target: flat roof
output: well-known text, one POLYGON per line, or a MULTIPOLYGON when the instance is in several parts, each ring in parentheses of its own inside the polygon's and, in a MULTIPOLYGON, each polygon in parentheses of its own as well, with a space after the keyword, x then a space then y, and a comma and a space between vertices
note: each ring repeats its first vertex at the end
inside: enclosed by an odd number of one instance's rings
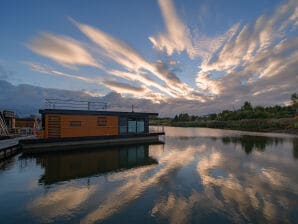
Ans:
POLYGON ((17 122, 18 121, 35 121, 35 119, 33 118, 15 118, 17 122))
POLYGON ((60 114, 79 115, 113 115, 136 116, 158 116, 158 113, 154 113, 138 112, 129 112, 111 111, 100 111, 82 110, 74 110, 56 109, 43 109, 38 111, 41 114, 60 114))

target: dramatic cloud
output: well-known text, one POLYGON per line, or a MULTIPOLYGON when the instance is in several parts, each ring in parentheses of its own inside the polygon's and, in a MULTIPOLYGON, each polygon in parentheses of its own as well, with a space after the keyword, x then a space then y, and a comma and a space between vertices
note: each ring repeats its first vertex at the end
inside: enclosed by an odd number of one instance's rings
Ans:
POLYGON ((240 99, 248 99, 254 101, 276 103, 280 103, 292 92, 297 91, 297 64, 298 38, 289 36, 289 32, 295 32, 296 27, 295 22, 297 18, 298 1, 290 1, 278 7, 271 16, 267 15, 262 15, 253 23, 244 25, 239 31, 233 32, 211 57, 205 58, 199 67, 199 71, 196 79, 197 87, 209 94, 217 96, 218 100, 224 100, 234 98, 235 102, 240 99), (282 99, 278 93, 282 93, 282 99), (219 76, 214 79, 214 75, 219 76), (286 30, 288 31, 287 35, 285 35, 286 30))
POLYGON ((124 92, 134 94, 132 95, 136 96, 140 94, 142 97, 145 94, 146 90, 147 89, 143 86, 144 87, 138 87, 130 85, 131 84, 117 82, 115 81, 104 81, 103 83, 109 88, 114 91, 119 92, 124 92))
MULTIPOLYGON (((121 93, 124 98, 137 98, 135 100, 151 100, 151 105, 159 104, 158 110, 165 115, 172 115, 172 110, 176 113, 185 112, 197 114, 209 113, 240 106, 243 102, 248 100, 255 104, 282 104, 287 103, 292 93, 297 91, 297 76, 298 40, 297 36, 298 18, 298 2, 294 0, 287 1, 280 5, 274 10, 260 16, 250 23, 244 24, 237 22, 221 33, 213 36, 200 32, 199 27, 194 27, 191 31, 186 22, 179 17, 172 0, 159 0, 158 3, 164 20, 166 31, 155 36, 151 35, 149 39, 157 51, 164 51, 168 54, 150 61, 122 40, 116 38, 98 28, 69 19, 88 39, 86 43, 73 39, 69 37, 44 33, 32 40, 28 45, 31 50, 38 54, 51 59, 65 66, 64 70, 34 63, 27 63, 34 71, 67 78, 79 80, 83 82, 98 84, 99 89, 105 89, 121 93), (98 69, 98 74, 89 74, 83 70, 82 65, 98 69), (177 63, 183 51, 186 52, 191 63, 186 63, 183 57, 183 64, 177 63), (187 66, 195 66, 198 71, 194 71, 187 66)), ((7 74, 2 72, 0 67, 0 73, 3 79, 7 79, 7 74)), ((93 96, 92 90, 85 90, 93 96)), ((205 15, 209 10, 203 9, 205 15)), ((147 101, 143 105, 150 105, 147 101)))
POLYGON ((180 19, 177 14, 174 6, 172 0, 159 0, 158 2, 163 16, 166 27, 166 33, 161 33, 156 37, 150 36, 149 39, 152 43, 154 47, 161 51, 165 50, 168 55, 172 55, 176 51, 180 53, 185 50, 187 51, 188 55, 192 58, 197 54, 193 46, 192 41, 190 30, 187 27, 180 19))
POLYGON ((29 48, 36 53, 49 58, 63 65, 86 65, 91 66, 100 67, 96 61, 81 44, 77 41, 71 38, 63 36, 58 36, 48 33, 44 33, 32 40, 28 45, 29 48))
MULTIPOLYGON (((98 29, 92 27, 88 25, 83 24, 73 21, 82 32, 95 43, 105 52, 105 56, 116 62, 130 72, 132 72, 140 77, 139 81, 144 80, 144 73, 141 71, 145 71, 153 75, 161 81, 166 85, 162 87, 158 85, 153 85, 155 87, 160 88, 159 90, 163 92, 166 91, 172 96, 179 98, 191 98, 190 93, 194 91, 193 88, 177 79, 173 80, 172 77, 168 77, 161 73, 160 72, 156 65, 151 63, 146 60, 138 53, 126 44, 123 42, 109 35, 98 29)), ((146 82, 142 83, 145 85, 148 85, 148 79, 145 75, 146 82)))
MULTIPOLYGON (((165 97, 160 94, 156 93, 151 93, 151 91, 147 88, 144 85, 139 87, 131 84, 118 82, 111 78, 105 78, 101 77, 93 78, 89 78, 85 76, 65 73, 65 72, 58 71, 48 66, 37 63, 28 62, 24 62, 24 63, 29 65, 33 71, 35 71, 46 74, 51 75, 63 77, 73 79, 79 80, 88 83, 95 83, 99 85, 100 86, 98 87, 103 86, 113 91, 122 93, 122 94, 135 97, 135 98, 139 98, 148 99, 158 103, 162 101, 165 101, 165 97)), ((99 96, 103 94, 103 92, 99 93, 98 92, 95 94, 88 91, 83 91, 91 95, 95 96, 99 96)))

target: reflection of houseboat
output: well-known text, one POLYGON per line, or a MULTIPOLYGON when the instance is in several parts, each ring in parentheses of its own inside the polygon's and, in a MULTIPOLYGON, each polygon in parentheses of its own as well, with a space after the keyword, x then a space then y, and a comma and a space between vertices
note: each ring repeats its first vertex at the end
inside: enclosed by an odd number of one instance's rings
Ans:
POLYGON ((47 109, 43 110, 39 110, 42 116, 42 130, 38 133, 39 139, 19 141, 25 153, 34 152, 38 152, 48 150, 55 150, 80 148, 84 145, 113 145, 132 144, 140 142, 145 143, 154 142, 158 142, 158 136, 164 134, 163 130, 153 132, 149 131, 149 116, 157 116, 157 113, 129 112, 104 111, 90 110, 76 110, 54 109, 47 109))
POLYGON ((37 163, 44 167, 45 171, 39 182, 46 184, 51 184, 60 181, 70 180, 71 179, 87 177, 104 173, 114 171, 118 171, 140 166, 155 164, 157 164, 156 160, 150 157, 149 152, 149 145, 133 145, 119 148, 101 149, 100 151, 96 150, 77 151, 70 153, 52 153, 39 155, 36 159, 37 163))
POLYGON ((298 108, 296 108, 295 119, 295 125, 294 123, 295 128, 298 128, 298 108))

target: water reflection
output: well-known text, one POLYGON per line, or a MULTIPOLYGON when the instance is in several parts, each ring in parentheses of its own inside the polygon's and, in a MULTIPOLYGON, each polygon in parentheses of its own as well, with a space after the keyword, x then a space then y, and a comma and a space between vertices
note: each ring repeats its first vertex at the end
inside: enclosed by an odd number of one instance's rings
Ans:
POLYGON ((55 190, 49 191, 34 200, 29 202, 27 208, 38 220, 38 222, 45 223, 54 222, 55 218, 71 216, 75 209, 85 203, 89 198, 96 190, 96 185, 92 185, 87 187, 77 186, 69 186, 59 187, 55 190))
POLYGON ((187 129, 166 128, 166 133, 165 146, 157 145, 137 146, 114 149, 42 155, 37 157, 16 159, 14 164, 0 173, 0 198, 6 201, 0 204, 0 216, 13 219, 14 223, 21 223, 29 220, 32 223, 48 222, 69 223, 204 223, 296 223, 298 219, 298 165, 297 155, 298 138, 287 135, 246 133, 233 131, 191 128, 187 129), (28 190, 27 185, 36 186, 28 190), (21 166, 25 160, 27 166, 21 166), (17 184, 11 180, 19 180, 17 184), (8 201, 14 201, 10 206, 8 201))
POLYGON ((73 152, 44 154, 35 157, 36 159, 36 164, 41 165, 44 169, 44 173, 38 182, 47 185, 62 181, 71 180, 71 179, 87 177, 101 174, 113 171, 119 171, 135 167, 156 164, 159 162, 149 156, 149 145, 132 145, 118 148, 96 149, 84 151, 84 150, 73 152))
POLYGON ((230 143, 237 144, 241 144, 243 150, 248 154, 249 154, 254 150, 260 151, 264 151, 266 147, 266 146, 274 144, 276 145, 278 144, 282 144, 283 140, 282 138, 273 137, 259 136, 245 135, 241 135, 243 136, 226 136, 221 138, 223 143, 226 144, 232 144, 230 143))
POLYGON ((293 139, 293 157, 296 159, 298 159, 298 138, 294 138, 296 139, 293 139))

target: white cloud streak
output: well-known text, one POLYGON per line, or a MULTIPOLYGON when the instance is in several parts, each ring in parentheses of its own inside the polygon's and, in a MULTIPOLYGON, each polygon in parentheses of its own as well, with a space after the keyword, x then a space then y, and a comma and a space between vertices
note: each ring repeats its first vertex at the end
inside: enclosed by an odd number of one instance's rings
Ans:
POLYGON ((186 51, 190 58, 200 57, 200 62, 194 85, 185 84, 170 67, 177 63, 170 56, 168 65, 162 61, 151 62, 147 60, 129 45, 97 28, 70 19, 81 32, 92 41, 88 45, 68 37, 44 33, 32 40, 27 46, 33 51, 38 54, 51 59, 69 69, 76 69, 80 66, 89 66, 97 68, 110 78, 103 78, 101 74, 96 78, 62 72, 57 69, 46 69, 36 64, 30 65, 33 70, 53 75, 75 79, 89 83, 95 83, 128 96, 139 98, 149 99, 155 102, 164 102, 170 100, 170 104, 175 104, 179 110, 184 108, 190 111, 198 110, 191 106, 195 103, 204 111, 229 105, 246 100, 249 100, 264 104, 277 103, 283 103, 290 93, 297 91, 297 62, 298 40, 293 33, 297 31, 298 23, 298 1, 290 0, 281 5, 271 14, 260 15, 253 23, 244 24, 237 23, 221 35, 211 37, 198 32, 191 33, 188 27, 179 17, 172 0, 160 0, 158 1, 165 24, 166 31, 155 36, 150 36, 149 40, 153 43, 154 48, 166 52, 168 56, 186 51), (112 62, 118 66, 117 68, 105 66, 107 62, 112 62), (99 60, 95 57, 96 53, 103 57, 99 60))
POLYGON ((165 50, 168 55, 172 55, 175 52, 180 53, 185 50, 191 58, 196 57, 196 52, 193 46, 192 41, 190 30, 188 28, 180 19, 178 16, 173 3, 172 0, 159 0, 158 2, 163 16, 166 28, 166 33, 161 33, 156 37, 150 36, 149 39, 152 43, 155 48, 161 51, 165 50))
POLYGON ((58 36, 48 33, 42 33, 41 35, 35 38, 27 45, 30 49, 36 53, 49 58, 65 66, 82 65, 90 66, 101 67, 99 64, 83 46, 81 43, 71 38, 63 36, 58 36))
POLYGON ((272 91, 264 91, 266 88, 274 90, 276 95, 279 91, 296 92, 297 88, 293 82, 297 82, 297 72, 295 72, 297 59, 298 43, 298 38, 291 38, 286 35, 286 30, 294 31, 296 29, 294 20, 297 19, 296 13, 298 6, 298 1, 291 0, 278 7, 271 16, 267 15, 261 15, 254 23, 246 24, 238 31, 233 32, 217 51, 210 57, 205 58, 199 67, 199 71, 196 79, 197 87, 207 94, 215 95, 220 99, 225 100, 229 98, 252 99, 253 96, 264 97, 267 94, 272 94, 272 91), (221 73, 220 77, 214 78, 212 74, 221 73), (266 94, 261 96, 261 93, 266 94))
MULTIPOLYGON (((157 88, 161 91, 166 93, 171 96, 177 98, 187 98, 192 99, 192 95, 190 93, 194 91, 194 89, 188 85, 182 82, 178 79, 169 78, 165 74, 160 72, 156 65, 151 63, 146 60, 139 54, 134 50, 122 41, 118 40, 111 36, 98 29, 85 24, 82 24, 72 20, 77 27, 92 41, 104 51, 106 56, 107 57, 116 62, 130 72, 134 73, 137 77, 139 81, 144 81, 143 84, 148 86, 148 84, 157 88), (143 76, 142 71, 146 71, 153 75, 159 79, 163 82, 164 86, 160 86, 159 84, 153 84, 151 80, 143 76)), ((115 71, 112 71, 112 74, 115 74, 115 71)), ((108 69, 107 72, 111 72, 108 69)))
MULTIPOLYGON (((162 95, 157 93, 153 93, 145 86, 144 85, 140 86, 130 85, 132 84, 119 82, 111 78, 104 78, 100 77, 96 78, 89 78, 81 75, 71 74, 59 71, 47 66, 36 63, 28 62, 23 62, 26 64, 30 66, 32 70, 38 72, 59 77, 63 77, 82 81, 88 83, 95 83, 101 86, 103 86, 111 90, 128 96, 132 96, 136 98, 147 99, 151 100, 156 103, 164 102, 167 98, 162 95)), ((96 95, 98 96, 98 92, 96 95)))

